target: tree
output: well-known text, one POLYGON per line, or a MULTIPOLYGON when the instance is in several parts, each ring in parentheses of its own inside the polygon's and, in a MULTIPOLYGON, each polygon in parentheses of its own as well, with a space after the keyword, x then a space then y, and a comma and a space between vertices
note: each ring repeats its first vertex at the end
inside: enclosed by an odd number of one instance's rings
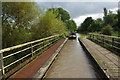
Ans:
POLYGON ((108 9, 104 8, 104 16, 107 16, 107 10, 108 9))
POLYGON ((103 27, 101 31, 102 34, 107 35, 112 35, 113 30, 112 26, 108 25, 104 27, 103 27))
POLYGON ((52 11, 54 13, 52 14, 58 15, 55 17, 61 19, 65 24, 66 22, 66 27, 70 32, 75 31, 77 27, 75 22, 72 20, 70 20, 70 16, 68 12, 62 8, 52 8, 47 11, 52 11))
POLYGON ((58 17, 61 17, 61 19, 64 22, 70 19, 70 16, 69 13, 65 10, 63 8, 51 8, 51 9, 49 9, 49 11, 53 11, 54 14, 57 14, 57 16, 56 16, 58 18, 58 17), (57 13, 58 13, 58 14, 57 13))
POLYGON ((88 32, 89 31, 88 28, 90 25, 94 20, 93 21, 92 17, 87 17, 81 25, 80 27, 80 31, 83 32, 88 32))
POLYGON ((75 22, 73 21, 75 20, 70 20, 66 21, 66 24, 67 28, 70 32, 75 31, 77 27, 75 22))
POLYGON ((34 20, 36 16, 37 18, 38 10, 36 10, 37 8, 35 4, 36 3, 28 2, 23 2, 25 3, 19 2, 6 2, 2 4, 3 10, 2 8, 3 14, 2 13, 3 17, 3 22, 2 22, 3 24, 5 20, 8 20, 11 24, 13 20, 14 21, 14 25, 16 25, 18 27, 28 27, 28 24, 32 23, 30 22, 33 21, 33 18, 34 20))
MULTIPOLYGON (((117 15, 118 18, 118 21, 120 21, 120 8, 117 13, 118 13, 118 17, 117 15)), ((118 22, 118 26, 120 26, 120 22, 118 22)))
POLYGON ((103 23, 103 20, 101 18, 97 18, 96 20, 101 23, 103 23))
POLYGON ((60 18, 56 18, 57 15, 53 14, 53 12, 49 11, 47 11, 45 15, 41 18, 40 18, 38 23, 35 25, 37 26, 35 30, 31 31, 35 34, 33 34, 33 39, 37 39, 41 38, 46 37, 57 34, 62 34, 67 33, 66 30, 65 23, 61 21, 61 19, 60 18))
POLYGON ((99 19, 95 20, 90 24, 90 26, 88 28, 89 31, 92 32, 99 32, 101 29, 101 24, 99 20, 99 19))
POLYGON ((6 2, 4 3, 3 1, 2 6, 2 34, 3 48, 9 47, 15 45, 25 42, 29 40, 30 40, 29 32, 28 32, 30 28, 33 23, 33 22, 36 18, 38 14, 38 12, 36 4, 32 2, 23 2, 25 3, 19 2, 6 2))
POLYGON ((115 19, 115 14, 110 14, 104 17, 104 25, 111 24, 109 25, 113 26, 115 20, 114 17, 115 19))

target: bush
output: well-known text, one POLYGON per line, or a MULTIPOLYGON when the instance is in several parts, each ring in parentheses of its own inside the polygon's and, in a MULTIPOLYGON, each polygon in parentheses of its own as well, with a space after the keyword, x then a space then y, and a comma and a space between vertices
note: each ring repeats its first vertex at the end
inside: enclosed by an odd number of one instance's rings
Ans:
POLYGON ((55 13, 54 15, 52 11, 50 11, 46 12, 46 14, 42 17, 40 18, 38 23, 35 25, 37 26, 35 30, 34 29, 34 25, 32 30, 33 34, 33 38, 35 39, 39 39, 45 37, 47 37, 53 35, 62 34, 66 34, 67 32, 66 27, 64 22, 63 21, 62 22, 60 18, 56 18, 57 15, 55 13))
POLYGON ((112 35, 113 30, 112 26, 108 25, 104 27, 103 27, 101 31, 102 34, 107 35, 112 35))

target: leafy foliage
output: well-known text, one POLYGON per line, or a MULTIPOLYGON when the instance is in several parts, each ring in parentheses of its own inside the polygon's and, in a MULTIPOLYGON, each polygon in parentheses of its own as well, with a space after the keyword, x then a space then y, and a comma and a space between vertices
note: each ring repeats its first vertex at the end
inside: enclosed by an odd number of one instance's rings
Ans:
POLYGON ((113 32, 112 26, 108 25, 104 27, 103 27, 101 31, 102 34, 107 35, 112 35, 112 31, 113 32))
POLYGON ((104 17, 104 25, 105 25, 109 24, 113 26, 114 24, 115 26, 116 19, 116 17, 117 19, 116 14, 111 14, 104 17))
POLYGON ((104 17, 103 17, 103 20, 101 18, 98 18, 98 19, 94 20, 92 18, 90 19, 90 17, 88 17, 84 20, 84 22, 81 24, 81 26, 79 26, 79 28, 78 28, 78 32, 85 32, 86 33, 86 32, 98 32, 101 33, 102 32, 103 34, 107 34, 107 28, 108 28, 108 35, 113 35, 113 32, 114 32, 114 34, 116 33, 117 34, 119 35, 120 34, 120 27, 119 27, 119 22, 118 21, 119 21, 120 12, 118 11, 118 14, 113 14, 112 11, 109 10, 109 14, 106 8, 104 8, 104 17), (106 28, 106 26, 108 26, 108 25, 111 26, 111 27, 108 27, 106 28), (89 19, 88 18, 89 18, 89 19), (111 28, 112 27, 112 28, 111 28))
POLYGON ((55 8, 49 9, 46 11, 43 9, 39 9, 36 3, 32 2, 3 2, 2 9, 2 38, 3 44, 2 42, 2 47, 5 48, 19 44, 33 40, 39 39, 45 37, 57 34, 68 34, 68 25, 69 25, 70 30, 69 31, 75 30, 76 29, 76 25, 74 21, 72 20, 69 21, 70 17, 69 13, 65 10, 61 8, 55 8), (67 21, 71 22, 68 24, 67 21))
POLYGON ((58 14, 57 15, 56 17, 58 17, 56 18, 61 17, 61 20, 64 22, 70 19, 70 16, 68 12, 62 8, 52 8, 50 9, 49 10, 49 11, 53 11, 54 14, 58 14))
POLYGON ((96 32, 100 31, 101 27, 101 23, 96 20, 94 20, 90 25, 88 28, 88 30, 91 32, 93 32, 98 31, 96 32))
POLYGON ((71 32, 76 30, 77 28, 76 24, 73 20, 70 20, 66 21, 66 23, 67 29, 71 32))
POLYGON ((3 8, 2 10, 3 12, 3 24, 6 19, 8 20, 8 21, 12 23, 13 20, 15 22, 13 24, 19 27, 26 27, 24 26, 28 27, 28 25, 32 22, 30 21, 34 21, 33 20, 37 15, 38 11, 36 9, 38 8, 34 6, 36 6, 35 3, 27 2, 24 3, 20 2, 6 2, 2 4, 3 8))
POLYGON ((104 16, 107 16, 107 10, 108 9, 104 8, 104 16))
POLYGON ((36 27, 37 25, 36 30, 31 31, 34 33, 33 36, 34 37, 36 38, 34 39, 39 39, 40 38, 49 36, 57 34, 61 34, 66 33, 65 25, 64 21, 63 23, 59 17, 59 19, 55 17, 58 16, 54 14, 50 11, 46 12, 46 13, 43 17, 39 19, 39 21, 36 25, 36 27))
POLYGON ((66 27, 70 32, 75 31, 77 27, 75 22, 73 21, 75 20, 70 20, 70 16, 68 12, 62 8, 52 8, 48 10, 53 12, 53 14, 56 14, 56 18, 60 19, 64 22, 66 23, 66 27))
POLYGON ((88 28, 93 21, 92 17, 87 17, 84 21, 79 28, 80 31, 83 32, 88 32, 88 28))
POLYGON ((33 24, 33 20, 35 20, 37 16, 38 12, 37 7, 35 3, 27 2, 24 3, 20 2, 3 2, 2 7, 3 7, 2 10, 3 11, 2 14, 2 37, 3 45, 2 43, 3 48, 4 48, 16 45, 30 40, 31 36, 29 30, 32 24, 33 24))

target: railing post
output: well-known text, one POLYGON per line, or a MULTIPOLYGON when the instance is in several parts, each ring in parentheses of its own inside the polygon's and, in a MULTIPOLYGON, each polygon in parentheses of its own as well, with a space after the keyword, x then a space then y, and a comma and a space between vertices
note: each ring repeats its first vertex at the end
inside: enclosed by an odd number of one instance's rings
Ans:
POLYGON ((1 57, 2 69, 2 74, 4 77, 5 72, 4 67, 3 55, 3 53, 1 53, 1 57))
POLYGON ((57 36, 57 42, 59 40, 59 36, 57 36))
POLYGON ((103 37, 103 47, 104 45, 104 35, 103 37))
POLYGON ((58 40, 62 38, 60 35, 56 37, 58 37, 58 40))
POLYGON ((94 33, 93 35, 93 41, 94 39, 94 33))
POLYGON ((114 38, 112 36, 112 48, 114 45, 114 38))
POLYGON ((60 35, 59 34, 59 39, 64 38, 63 35, 64 34, 60 35))
POLYGON ((101 36, 103 35, 99 35, 99 42, 101 42, 101 36))
POLYGON ((45 46, 44 40, 46 39, 43 39, 43 50, 44 48, 44 44, 45 46))
POLYGON ((89 38, 91 39, 91 34, 89 34, 89 38))
POLYGON ((91 38, 93 41, 93 34, 91 34, 91 38))
POLYGON ((31 48, 32 58, 33 56, 33 47, 31 42, 31 48))
POLYGON ((98 43, 98 35, 96 35, 96 39, 98 43))
POLYGON ((58 39, 56 35, 55 37, 56 43, 58 39))
POLYGON ((56 42, 56 36, 54 36, 54 42, 52 43, 56 42))

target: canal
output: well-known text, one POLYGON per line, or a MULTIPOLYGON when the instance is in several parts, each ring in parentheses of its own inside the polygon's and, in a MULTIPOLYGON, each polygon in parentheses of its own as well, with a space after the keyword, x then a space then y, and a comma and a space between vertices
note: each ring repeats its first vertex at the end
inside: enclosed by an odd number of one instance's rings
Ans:
MULTIPOLYGON (((73 39, 75 40, 68 40, 64 47, 62 49, 52 65, 51 66, 47 72, 44 78, 96 78, 100 77, 99 73, 97 72, 97 68, 96 70, 92 63, 95 63, 93 62, 92 62, 87 54, 83 49, 78 40, 79 39, 73 39)), ((77 38, 81 35, 79 34, 77 34, 77 38)))

